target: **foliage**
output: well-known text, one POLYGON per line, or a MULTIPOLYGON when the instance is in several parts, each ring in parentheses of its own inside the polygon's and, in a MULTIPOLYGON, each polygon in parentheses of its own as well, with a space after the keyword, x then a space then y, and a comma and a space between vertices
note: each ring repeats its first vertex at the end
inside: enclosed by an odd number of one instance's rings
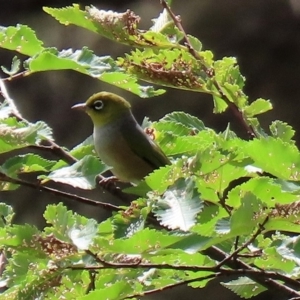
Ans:
POLYGON ((212 51, 202 50, 202 43, 195 37, 186 34, 166 2, 162 1, 164 9, 149 30, 143 31, 138 28, 140 18, 128 9, 125 13, 99 10, 92 6, 82 9, 78 5, 62 8, 44 7, 44 11, 65 25, 73 24, 119 43, 131 46, 133 50, 122 57, 98 56, 85 46, 78 50, 46 48, 30 27, 21 25, 0 28, 0 46, 23 55, 26 59, 13 58, 11 70, 1 67, 10 80, 37 72, 55 70, 73 70, 122 88, 143 97, 150 97, 162 94, 165 90, 143 85, 139 81, 162 86, 210 94, 214 103, 214 113, 220 113, 228 109, 235 112, 241 124, 249 134, 249 140, 242 140, 229 128, 220 133, 206 127, 200 119, 182 112, 172 112, 157 122, 148 123, 148 130, 172 161, 172 165, 165 166, 148 175, 139 185, 127 188, 126 192, 138 195, 128 207, 117 207, 63 192, 67 185, 83 189, 95 189, 98 176, 109 169, 95 157, 91 137, 70 151, 53 142, 51 128, 41 121, 31 123, 20 116, 4 85, 5 80, 1 80, 1 93, 5 99, 0 107, 0 153, 10 155, 0 167, 0 190, 12 192, 23 185, 99 206, 113 211, 111 217, 99 223, 67 210, 63 204, 49 205, 44 214, 47 225, 42 231, 31 225, 18 225, 13 222, 13 209, 1 202, 0 239, 2 254, 7 260, 2 269, 1 287, 8 287, 2 294, 5 299, 56 299, 63 295, 64 299, 126 299, 154 293, 184 283, 195 288, 203 288, 212 279, 220 276, 223 285, 243 298, 250 298, 268 289, 277 289, 284 294, 299 297, 299 241, 300 153, 293 140, 294 130, 287 124, 278 120, 270 124, 268 132, 262 129, 256 116, 272 109, 271 102, 260 98, 250 103, 243 89, 245 81, 234 57, 214 60, 212 51), (46 151, 54 151, 59 159, 53 161, 30 151, 33 147, 46 151), (61 184, 51 189, 46 185, 50 181, 61 184), (37 183, 26 179, 29 173, 36 178, 37 183), (17 149, 24 149, 27 154, 18 154, 17 149), (227 275, 235 276, 233 280, 227 281, 227 275))

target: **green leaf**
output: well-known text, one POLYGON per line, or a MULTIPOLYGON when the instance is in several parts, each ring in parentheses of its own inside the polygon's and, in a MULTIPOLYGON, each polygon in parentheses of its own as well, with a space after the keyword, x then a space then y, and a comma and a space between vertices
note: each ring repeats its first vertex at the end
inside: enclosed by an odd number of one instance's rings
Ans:
MULTIPOLYGON (((153 229, 146 228, 138 231, 126 238, 123 237, 118 239, 112 240, 103 239, 102 237, 98 236, 95 238, 94 243, 95 247, 101 245, 102 252, 104 248, 107 253, 118 253, 123 254, 138 255, 140 254, 145 255, 147 254, 153 256, 158 250, 170 247, 175 247, 175 243, 177 243, 185 239, 185 237, 177 235, 172 235, 153 229)), ((180 247, 176 245, 177 249, 180 247)))
POLYGON ((129 10, 123 13, 119 13, 111 11, 99 10, 93 6, 87 6, 85 11, 81 10, 77 4, 73 4, 73 6, 58 9, 54 8, 44 7, 44 11, 45 11, 56 19, 61 23, 65 25, 69 25, 71 24, 82 27, 86 29, 101 35, 107 38, 123 44, 138 47, 174 47, 174 44, 164 35, 158 32, 150 31, 142 31, 137 28, 140 18, 131 11, 129 10))
POLYGON ((256 115, 264 113, 272 109, 273 108, 271 103, 269 100, 265 100, 265 99, 260 98, 252 102, 248 107, 247 105, 244 111, 244 112, 247 117, 252 117, 256 115))
MULTIPOLYGON (((202 211, 198 214, 197 222, 191 230, 192 232, 197 233, 203 235, 201 236, 211 237, 215 235, 215 228, 217 224, 218 221, 227 217, 228 217, 228 212, 225 211, 225 209, 219 206, 215 205, 211 205, 209 206, 205 206, 202 211)), ((227 222, 226 228, 226 232, 230 230, 228 223, 227 222)), ((221 224, 218 224, 220 230, 222 226, 221 224)))
POLYGON ((195 189, 195 185, 193 180, 189 179, 179 179, 175 184, 166 191, 162 197, 158 199, 153 210, 153 212, 163 226, 165 226, 171 229, 179 229, 183 231, 188 231, 196 222, 196 217, 198 213, 202 210, 204 204, 199 195, 195 189))
POLYGON ((34 31, 26 25, 22 25, 18 24, 17 26, 13 27, 14 26, 6 27, 0 27, 0 47, 3 48, 16 51, 25 55, 32 56, 39 52, 43 50, 43 42, 38 39, 34 31))
POLYGON ((241 200, 241 206, 237 210, 233 212, 230 221, 231 233, 238 235, 246 235, 250 234, 257 225, 258 221, 254 216, 262 209, 262 205, 260 201, 251 193, 247 193, 241 200))
MULTIPOLYGON (((71 150, 69 152, 72 156, 79 160, 84 158, 86 156, 90 155, 97 156, 95 150, 93 136, 91 135, 83 141, 83 142, 76 146, 71 150)), ((53 171, 59 169, 64 166, 65 166, 69 165, 63 160, 59 160, 52 168, 51 170, 53 171)))
POLYGON ((45 227, 45 233, 49 235, 54 235, 58 239, 62 241, 70 242, 71 240, 69 235, 72 230, 76 229, 85 228, 89 223, 92 229, 94 225, 94 221, 91 221, 84 217, 76 214, 69 210, 61 203, 57 205, 48 205, 44 213, 44 217, 47 223, 52 225, 52 227, 45 227))
POLYGON ((137 83, 137 78, 129 74, 125 74, 123 68, 122 70, 110 56, 103 56, 101 57, 97 56, 90 50, 86 46, 83 49, 74 51, 71 49, 59 51, 53 48, 48 48, 28 60, 27 63, 31 72, 36 72, 54 70, 73 70, 84 74, 124 89, 136 94, 143 98, 155 96, 165 92, 162 90, 156 90, 151 86, 142 86, 137 83))
POLYGON ((43 10, 50 15, 60 22, 61 24, 68 25, 73 24, 84 28, 97 33, 97 29, 95 23, 94 25, 88 17, 87 19, 87 14, 85 11, 81 10, 80 9, 78 4, 73 4, 73 6, 71 6, 63 8, 59 8, 43 7, 43 10))
POLYGON ((130 207, 126 213, 120 212, 122 213, 115 214, 113 220, 112 218, 112 223, 114 227, 114 234, 115 238, 119 238, 128 237, 132 236, 135 233, 143 229, 144 229, 148 215, 150 212, 150 207, 144 207, 146 202, 141 200, 137 200, 132 203, 130 207))
POLYGON ((259 177, 257 178, 253 178, 246 182, 234 188, 228 193, 228 197, 226 201, 226 204, 236 208, 240 206, 242 197, 249 192, 254 195, 264 203, 268 207, 272 208, 278 203, 283 204, 287 204, 292 203, 297 200, 298 196, 291 193, 286 192, 282 187, 282 185, 277 182, 277 180, 267 177, 259 177))
POLYGON ((199 131, 206 130, 206 128, 203 122, 197 118, 187 113, 181 112, 173 112, 169 114, 168 114, 160 120, 160 122, 169 121, 173 122, 177 124, 180 124, 186 127, 191 130, 189 133, 194 134, 199 131))
MULTIPOLYGON (((170 155, 172 156, 182 154, 195 155, 198 153, 200 153, 214 144, 216 138, 216 134, 211 130, 203 130, 195 135, 185 136, 173 136, 171 133, 167 132, 163 134, 159 134, 157 137, 157 141, 163 150, 166 155, 170 155)), ((163 127, 157 126, 161 129, 163 127)))
POLYGON ((131 284, 132 283, 125 281, 127 280, 121 280, 123 281, 119 281, 105 285, 101 286, 104 288, 98 288, 95 290, 91 291, 86 295, 80 298, 82 300, 92 300, 96 299, 101 300, 108 300, 106 299, 114 300, 125 299, 132 295, 136 293, 131 284))
POLYGON ((176 47, 176 43, 178 43, 184 36, 184 34, 178 28, 174 23, 166 9, 165 8, 161 14, 160 14, 158 18, 154 19, 152 19, 153 23, 153 26, 149 29, 152 31, 161 33, 168 37, 169 41, 173 43, 176 47))
POLYGON ((33 251, 34 249, 33 238, 38 232, 37 227, 33 226, 27 224, 25 225, 13 225, 12 227, 0 228, 0 246, 18 247, 19 250, 26 251, 33 251))
POLYGON ((227 105, 225 101, 220 97, 218 97, 218 96, 214 94, 213 96, 214 108, 213 112, 216 113, 220 113, 224 112, 227 108, 227 105))
POLYGON ((2 71, 6 74, 10 75, 11 76, 17 73, 18 71, 19 73, 20 67, 20 63, 21 63, 17 56, 14 56, 12 60, 11 66, 10 70, 9 70, 3 66, 1 66, 2 71))
MULTIPOLYGON (((267 247, 264 247, 262 256, 255 258, 255 264, 259 268, 281 270, 281 272, 287 272, 291 277, 294 270, 295 272, 295 268, 299 263, 299 259, 298 255, 294 251, 293 246, 290 242, 294 243, 296 239, 290 239, 289 237, 280 241, 280 240, 267 247)), ((276 240, 276 236, 272 238, 276 240)))
POLYGON ((0 227, 3 227, 7 225, 11 225, 13 218, 15 214, 12 207, 6 204, 2 203, 0 203, 0 217, 1 215, 0 222, 0 227))
POLYGON ((189 41, 195 51, 200 52, 202 48, 202 44, 199 40, 199 39, 191 35, 187 35, 189 41))
POLYGON ((89 220, 88 220, 86 225, 84 226, 77 227, 76 224, 73 228, 72 227, 68 233, 68 234, 73 243, 78 249, 83 250, 87 250, 92 242, 93 238, 96 236, 97 230, 97 223, 95 220, 91 219, 89 220))
POLYGON ((172 168, 171 166, 165 166, 167 167, 162 167, 153 171, 152 173, 145 177, 145 181, 148 187, 149 187, 153 190, 157 190, 159 192, 164 192, 169 185, 173 183, 172 176, 170 176, 172 168))
POLYGON ((1 167, 1 171, 8 175, 8 176, 17 178, 19 173, 25 173, 45 171, 49 171, 51 168, 56 162, 45 159, 36 154, 29 153, 24 155, 19 155, 8 159, 1 167))
POLYGON ((96 185, 96 177, 100 174, 110 169, 95 157, 90 155, 84 157, 84 158, 70 166, 61 168, 54 171, 46 176, 41 176, 44 182, 50 180, 57 182, 68 184, 82 189, 93 189, 96 185))
POLYGON ((252 280, 247 277, 240 277, 236 280, 232 280, 226 283, 222 282, 221 284, 229 289, 242 298, 247 299, 249 299, 267 290, 265 287, 252 280))
POLYGON ((177 49, 173 47, 172 49, 146 49, 143 51, 137 49, 124 57, 126 58, 120 58, 118 62, 119 66, 125 69, 127 73, 135 76, 142 80, 160 85, 179 89, 196 91, 209 93, 210 92, 206 85, 207 75, 202 64, 201 64, 185 49, 177 49))
POLYGON ((22 148, 26 147, 30 145, 36 145, 40 143, 40 141, 47 139, 52 139, 51 130, 44 122, 40 121, 34 124, 29 123, 28 125, 23 122, 19 122, 14 118, 8 118, 0 121, 0 153, 5 153, 13 150, 22 148))
POLYGON ((260 168, 264 171, 270 173, 275 176, 282 179, 297 181, 300 179, 300 157, 299 152, 296 146, 292 144, 283 141, 277 138, 269 137, 268 138, 256 139, 249 142, 247 146, 246 150, 248 154, 253 160, 255 166, 260 168))
POLYGON ((275 122, 274 120, 270 126, 270 130, 273 136, 273 137, 282 139, 285 142, 290 142, 295 133, 295 131, 291 126, 284 122, 277 120, 275 122))

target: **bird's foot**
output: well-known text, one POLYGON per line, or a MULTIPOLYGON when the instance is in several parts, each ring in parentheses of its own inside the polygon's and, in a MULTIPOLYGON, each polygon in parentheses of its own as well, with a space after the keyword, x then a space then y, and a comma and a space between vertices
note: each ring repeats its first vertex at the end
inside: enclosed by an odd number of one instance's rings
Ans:
POLYGON ((116 184, 114 184, 118 181, 119 181, 117 177, 116 176, 112 176, 106 177, 100 176, 99 185, 104 188, 104 189, 109 190, 113 188, 115 189, 116 188, 116 184))

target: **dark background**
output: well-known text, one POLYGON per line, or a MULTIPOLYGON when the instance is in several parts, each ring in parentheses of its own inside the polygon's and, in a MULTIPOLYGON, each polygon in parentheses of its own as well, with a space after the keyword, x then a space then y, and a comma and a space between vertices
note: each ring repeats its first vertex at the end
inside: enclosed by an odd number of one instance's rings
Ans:
MULTIPOLYGON (((241 72, 247 78, 245 91, 251 101, 260 97, 271 100, 274 107, 272 111, 260 117, 261 124, 267 130, 271 121, 278 119, 290 123, 296 130, 296 141, 299 146, 300 133, 299 107, 300 99, 300 0, 228 0, 224 1, 200 0, 174 1, 173 9, 176 14, 180 14, 186 31, 200 39, 205 49, 212 49, 216 59, 226 56, 233 56, 237 57, 241 72)), ((71 105, 83 101, 95 92, 102 90, 117 92, 128 99, 133 105, 133 110, 140 122, 146 114, 153 120, 157 120, 169 112, 180 110, 193 114, 204 121, 207 126, 219 131, 224 130, 228 124, 243 137, 245 133, 229 112, 213 116, 211 97, 202 94, 168 89, 166 95, 146 100, 75 72, 60 71, 56 72, 39 73, 7 83, 9 92, 24 117, 31 121, 43 120, 53 128, 55 140, 59 145, 71 148, 91 134, 92 125, 88 117, 70 110, 71 105)), ((71 5, 75 1, 0 0, 0 26, 13 26, 19 23, 28 25, 34 29, 40 39, 44 41, 45 46, 53 46, 62 49, 70 48, 77 49, 87 46, 99 55, 121 56, 130 51, 129 47, 121 46, 74 26, 65 27, 43 12, 42 6, 60 7, 71 5)), ((1 193, 0 200, 14 204, 17 213, 16 222, 28 222, 43 226, 41 216, 47 204, 62 201, 69 207, 87 216, 99 219, 109 216, 99 209, 78 204, 21 188, 17 193, 1 193)), ((82 6, 93 4, 99 9, 109 9, 123 12, 129 8, 142 17, 140 28, 148 29, 151 25, 151 19, 157 17, 161 10, 159 0, 115 1, 104 0, 91 2, 81 1, 82 6)), ((181 288, 156 295, 152 299, 192 299, 196 296, 202 299, 236 299, 233 293, 225 291, 213 283, 203 290, 181 288)), ((117 202, 113 197, 96 190, 92 192, 80 192, 96 199, 117 202)), ((0 65, 10 67, 10 60, 15 54, 0 48, 0 65)), ((285 299, 277 294, 263 295, 259 299, 285 299)))

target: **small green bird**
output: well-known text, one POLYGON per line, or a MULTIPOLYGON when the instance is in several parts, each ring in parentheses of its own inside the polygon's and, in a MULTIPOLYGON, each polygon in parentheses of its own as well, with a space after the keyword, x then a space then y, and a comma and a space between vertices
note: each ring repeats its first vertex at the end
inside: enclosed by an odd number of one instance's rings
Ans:
POLYGON ((90 116, 94 125, 93 137, 96 151, 102 161, 107 165, 112 167, 111 171, 119 180, 136 184, 140 182, 143 178, 157 168, 170 164, 170 161, 158 146, 143 130, 137 122, 132 113, 130 104, 123 98, 115 94, 107 92, 100 92, 93 95, 84 103, 75 105, 71 108, 83 110, 90 116))

